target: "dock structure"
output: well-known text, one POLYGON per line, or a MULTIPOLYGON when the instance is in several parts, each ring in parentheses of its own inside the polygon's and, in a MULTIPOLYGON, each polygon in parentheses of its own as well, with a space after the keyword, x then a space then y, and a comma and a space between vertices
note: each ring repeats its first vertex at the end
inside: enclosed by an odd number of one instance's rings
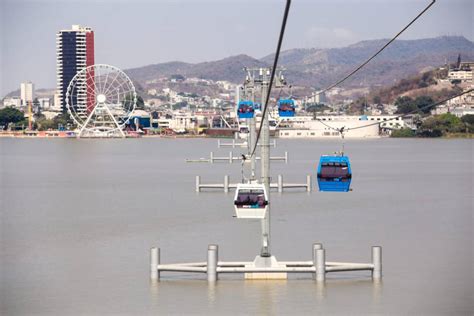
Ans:
MULTIPOLYGON (((284 183, 282 175, 278 175, 276 183, 270 183, 270 189, 276 189, 280 193, 284 191, 284 189, 303 189, 308 192, 311 192, 312 188, 312 180, 311 175, 306 175, 306 183, 284 183)), ((229 175, 225 175, 223 183, 201 183, 201 177, 196 175, 195 184, 195 191, 200 192, 204 189, 215 189, 222 190, 226 193, 233 189, 237 189, 237 183, 230 183, 230 179, 229 175)))
POLYGON ((262 258, 258 255, 254 261, 219 261, 218 250, 218 245, 212 244, 208 246, 207 257, 207 261, 186 263, 176 263, 162 264, 160 261, 160 248, 152 248, 150 255, 150 277, 152 281, 159 281, 163 272, 203 273, 207 275, 207 281, 213 283, 218 280, 220 274, 229 273, 240 273, 244 274, 245 279, 253 279, 254 274, 258 274, 258 278, 262 280, 262 275, 265 275, 267 279, 287 279, 287 273, 310 273, 316 282, 325 282, 327 273, 354 271, 370 271, 373 281, 380 281, 382 277, 382 248, 379 246, 373 246, 371 250, 372 254, 372 261, 368 263, 338 262, 334 262, 326 261, 326 255, 325 250, 321 243, 314 243, 312 250, 312 260, 308 261, 276 261, 274 256, 265 258, 273 263, 270 265, 260 262, 262 258))
MULTIPOLYGON (((235 161, 242 161, 243 158, 242 155, 238 156, 234 156, 232 151, 230 151, 228 156, 216 156, 215 157, 214 152, 210 152, 210 154, 209 158, 189 159, 184 160, 189 163, 200 162, 211 163, 220 162, 222 161, 227 162, 231 164, 235 161)), ((270 157, 270 160, 275 161, 282 161, 286 163, 287 165, 289 158, 288 153, 289 152, 285 151, 284 156, 280 156, 270 157)), ((261 157, 255 157, 255 160, 261 160, 261 157)))
MULTIPOLYGON (((248 143, 247 141, 243 142, 236 142, 236 140, 234 139, 229 143, 225 143, 218 139, 218 148, 226 147, 230 147, 234 148, 239 147, 244 148, 248 147, 248 143)), ((269 144, 274 148, 276 148, 276 140, 274 140, 269 144)))

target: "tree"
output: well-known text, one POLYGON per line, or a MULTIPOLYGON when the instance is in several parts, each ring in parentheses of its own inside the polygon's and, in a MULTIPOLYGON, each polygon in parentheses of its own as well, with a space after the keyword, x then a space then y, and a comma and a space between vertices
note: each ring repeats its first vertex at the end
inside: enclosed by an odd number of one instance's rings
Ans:
POLYGON ((175 103, 172 107, 174 109, 180 109, 186 107, 187 107, 188 103, 186 101, 182 101, 182 102, 175 103))
POLYGON ((74 125, 74 121, 73 120, 69 114, 69 112, 65 112, 67 113, 62 113, 56 116, 53 120, 54 124, 53 129, 57 129, 59 125, 66 127, 72 126, 74 125))
POLYGON ((179 74, 173 74, 169 77, 171 78, 169 79, 180 80, 182 81, 186 79, 183 75, 179 74))
MULTIPOLYGON (((130 109, 132 108, 133 100, 133 94, 129 94, 127 95, 126 95, 123 101, 124 106, 126 109, 130 109)), ((136 104, 135 109, 139 109, 142 110, 145 108, 143 99, 141 96, 137 95, 136 100, 136 104)))
POLYGON ((397 113, 401 114, 405 114, 409 113, 416 112, 418 108, 415 103, 413 99, 407 96, 402 96, 404 97, 398 97, 394 104, 397 108, 397 113))
POLYGON ((325 110, 330 109, 329 107, 321 103, 314 103, 307 105, 306 110, 306 111, 312 113, 313 115, 313 119, 317 119, 316 118, 318 112, 322 112, 325 110))
POLYGON ((11 123, 16 124, 25 120, 24 115, 24 113, 12 107, 7 107, 5 108, 0 110, 0 126, 6 126, 11 123))
POLYGON ((428 96, 420 96, 415 99, 414 103, 418 109, 419 109, 424 113, 430 113, 430 112, 433 107, 428 105, 432 105, 434 102, 432 98, 428 96))
POLYGON ((439 137, 447 133, 456 133, 465 131, 465 127, 461 119, 450 113, 446 113, 444 114, 438 115, 427 118, 422 124, 419 132, 421 136, 432 137, 439 137))
POLYGON ((461 117, 461 121, 463 122, 465 126, 466 132, 473 133, 474 133, 474 115, 470 114, 468 114, 461 117))
POLYGON ((56 123, 54 119, 50 119, 42 118, 36 121, 38 130, 43 131, 45 130, 56 129, 58 128, 58 124, 56 123))
POLYGON ((461 117, 461 121, 465 123, 474 125, 474 114, 467 114, 461 117))
POLYGON ((393 132, 392 130, 391 137, 413 137, 415 136, 415 132, 412 129, 408 128, 401 128, 403 129, 393 130, 393 132))
POLYGON ((374 104, 380 105, 381 103, 381 97, 377 95, 375 96, 374 96, 372 100, 374 104))
POLYGON ((40 103, 38 99, 39 98, 36 98, 34 99, 32 104, 34 109, 36 109, 40 107, 40 103))

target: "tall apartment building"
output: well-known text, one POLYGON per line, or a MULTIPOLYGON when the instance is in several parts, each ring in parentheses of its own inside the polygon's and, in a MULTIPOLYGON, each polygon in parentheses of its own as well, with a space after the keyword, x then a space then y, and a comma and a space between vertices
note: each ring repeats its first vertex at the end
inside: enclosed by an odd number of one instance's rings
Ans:
MULTIPOLYGON (((57 86, 61 107, 64 113, 66 110, 66 95, 69 83, 78 72, 89 66, 94 64, 94 31, 89 27, 83 27, 79 25, 72 25, 71 30, 62 30, 58 32, 56 37, 57 51, 57 86)), ((72 103, 76 105, 76 111, 85 115, 92 110, 95 100, 95 92, 91 89, 86 87, 94 87, 94 73, 83 75, 76 85, 77 89, 72 94, 72 103)))
POLYGON ((28 81, 24 83, 21 83, 20 90, 20 94, 21 104, 22 106, 26 106, 28 102, 33 102, 34 98, 34 85, 32 82, 28 81))

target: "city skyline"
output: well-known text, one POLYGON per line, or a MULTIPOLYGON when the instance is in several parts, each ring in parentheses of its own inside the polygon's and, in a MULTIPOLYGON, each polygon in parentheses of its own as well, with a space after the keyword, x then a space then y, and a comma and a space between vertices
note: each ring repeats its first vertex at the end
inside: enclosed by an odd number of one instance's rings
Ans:
MULTIPOLYGON (((55 58, 55 35, 59 30, 68 28, 73 24, 88 25, 96 31, 96 62, 112 64, 124 69, 169 61, 199 62, 219 59, 243 53, 258 58, 273 52, 281 18, 283 2, 251 1, 200 1, 196 3, 188 1, 154 3, 147 1, 132 2, 128 1, 73 1, 68 4, 61 1, 14 1, 6 0, 1 3, 1 33, 2 37, 1 62, 0 96, 17 89, 20 82, 31 80, 38 89, 54 87, 56 75, 55 58)), ((430 1, 409 1, 399 1, 321 2, 294 1, 283 49, 298 48, 324 48, 345 46, 363 40, 391 37, 430 1), (382 14, 388 5, 392 6, 389 15, 382 14), (375 23, 376 29, 369 26, 375 23)), ((457 0, 449 3, 438 1, 429 12, 409 29, 400 39, 411 39, 449 35, 461 35, 473 41, 472 20, 472 5, 471 1, 457 0), (456 23, 444 23, 455 19, 456 23)))

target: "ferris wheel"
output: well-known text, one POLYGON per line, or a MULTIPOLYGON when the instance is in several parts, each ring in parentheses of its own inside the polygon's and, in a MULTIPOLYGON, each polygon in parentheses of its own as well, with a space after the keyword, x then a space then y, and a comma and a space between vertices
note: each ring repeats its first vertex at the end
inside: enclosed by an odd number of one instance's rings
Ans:
POLYGON ((77 125, 79 130, 78 137, 126 137, 123 130, 136 106, 137 96, 134 85, 128 76, 121 70, 113 66, 102 64, 95 64, 87 67, 78 72, 69 83, 66 95, 66 106, 68 111, 77 125))

